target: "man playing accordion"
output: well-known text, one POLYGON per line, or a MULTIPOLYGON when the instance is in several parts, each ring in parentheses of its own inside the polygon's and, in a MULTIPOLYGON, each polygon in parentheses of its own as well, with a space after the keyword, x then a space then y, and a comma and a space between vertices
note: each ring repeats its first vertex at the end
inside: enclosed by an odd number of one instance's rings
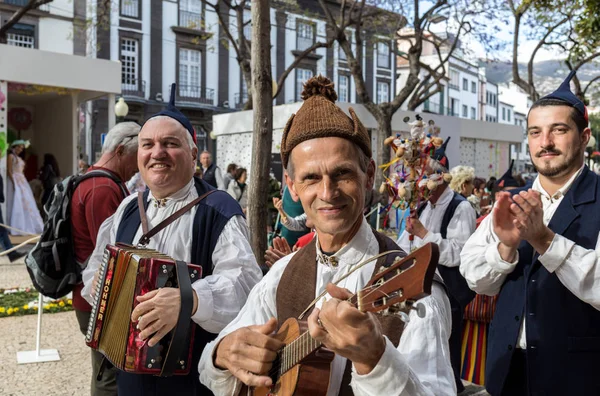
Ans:
MULTIPOLYGON (((118 393, 124 395, 161 395, 166 394, 205 395, 212 394, 198 382, 198 362, 205 344, 216 336, 238 313, 244 304, 251 289, 261 278, 261 272, 251 250, 246 222, 239 204, 224 191, 214 191, 151 238, 144 247, 156 250, 176 260, 197 264, 202 267, 203 278, 192 283, 193 304, 191 320, 197 325, 192 354, 192 365, 189 374, 163 377, 119 371, 117 378, 118 393)), ((96 273, 102 261, 105 247, 119 242, 134 245, 138 244, 144 232, 138 203, 143 202, 148 229, 152 229, 177 211, 214 188, 202 181, 193 177, 197 153, 194 130, 190 122, 174 105, 175 84, 173 85, 169 107, 146 120, 139 135, 138 166, 143 180, 149 188, 139 202, 137 195, 131 195, 122 202, 115 214, 105 221, 99 231, 96 247, 83 274, 84 287, 82 294, 89 302, 93 301, 92 290, 97 278, 96 273)), ((163 287, 137 297, 138 304, 133 311, 130 319, 141 330, 139 335, 151 348, 177 325, 181 302, 180 291, 176 288, 163 287)))

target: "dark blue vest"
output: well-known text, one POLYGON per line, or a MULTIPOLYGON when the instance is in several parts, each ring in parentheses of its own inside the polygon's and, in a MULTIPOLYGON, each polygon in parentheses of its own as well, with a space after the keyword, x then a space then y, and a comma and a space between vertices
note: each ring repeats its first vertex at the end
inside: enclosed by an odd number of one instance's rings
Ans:
MULTIPOLYGON (((600 395, 600 378, 596 365, 600 360, 600 312, 571 293, 560 281, 555 273, 549 273, 537 259, 538 255, 528 243, 522 242, 519 248, 519 261, 515 269, 506 279, 499 294, 494 317, 490 327, 486 368, 486 387, 493 396, 501 394, 506 379, 524 315, 526 319, 527 357, 527 371, 529 394, 538 396, 589 395, 600 395)), ((595 249, 600 227, 600 207, 597 201, 600 197, 599 177, 589 170, 586 165, 563 199, 548 226, 555 232, 587 249, 595 249)))
MULTIPOLYGON (((202 176, 202 180, 203 180, 210 185, 216 188, 218 187, 217 184, 215 173, 217 168, 215 164, 211 164, 204 172, 202 176)), ((225 186, 226 189, 229 186, 225 186)))
MULTIPOLYGON (((449 267, 439 264, 437 268, 448 290, 451 304, 456 305, 462 312, 471 300, 475 297, 475 293, 468 286, 465 279, 459 272, 459 267, 449 267)), ((443 239, 446 239, 448 226, 458 206, 467 199, 455 192, 453 197, 445 211, 440 228, 440 232, 443 239)), ((419 216, 425 208, 426 204, 418 208, 417 212, 419 216)))
MULTIPOLYGON (((201 265, 203 269, 203 277, 211 275, 213 267, 212 256, 215 246, 223 228, 232 216, 244 214, 239 205, 226 191, 217 191, 211 194, 198 204, 193 227, 191 259, 193 263, 201 265)), ((158 396, 165 395, 212 395, 212 393, 199 382, 198 363, 205 345, 216 338, 216 334, 210 333, 196 325, 192 368, 188 376, 175 376, 163 378, 147 375, 136 375, 123 372, 119 372, 117 381, 119 394, 128 395, 158 396)), ((126 207, 117 232, 116 241, 132 244, 141 223, 137 199, 133 199, 126 207)), ((195 178, 195 187, 199 196, 214 188, 202 180, 195 178)), ((144 204, 147 210, 148 190, 144 194, 144 204)), ((164 232, 164 229, 157 236, 164 232)))

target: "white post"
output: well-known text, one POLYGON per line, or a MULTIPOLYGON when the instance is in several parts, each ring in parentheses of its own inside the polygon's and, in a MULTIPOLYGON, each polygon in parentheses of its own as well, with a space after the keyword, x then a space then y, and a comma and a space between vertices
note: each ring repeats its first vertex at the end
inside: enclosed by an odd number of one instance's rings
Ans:
POLYGON ((41 329, 43 309, 43 298, 42 294, 39 294, 38 301, 38 318, 36 340, 36 350, 32 351, 21 351, 17 352, 17 363, 19 364, 38 363, 61 360, 57 349, 41 349, 41 329))
POLYGON ((381 203, 378 203, 377 206, 376 227, 376 230, 379 231, 380 227, 379 228, 380 222, 380 217, 381 203))
POLYGON ((40 358, 41 331, 42 324, 43 302, 43 297, 41 293, 40 292, 38 299, 38 320, 37 325, 36 346, 36 357, 40 358))

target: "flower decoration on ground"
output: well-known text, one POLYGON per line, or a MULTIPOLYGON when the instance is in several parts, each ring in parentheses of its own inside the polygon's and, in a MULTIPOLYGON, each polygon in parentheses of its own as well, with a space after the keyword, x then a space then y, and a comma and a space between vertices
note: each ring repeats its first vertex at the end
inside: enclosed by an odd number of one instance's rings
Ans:
MULTIPOLYGON (((0 318, 12 316, 19 316, 37 314, 39 308, 37 307, 39 294, 34 288, 22 288, 0 289, 0 318)), ((43 307, 44 313, 52 313, 70 311, 72 310, 72 300, 66 297, 58 300, 45 301, 43 307)))

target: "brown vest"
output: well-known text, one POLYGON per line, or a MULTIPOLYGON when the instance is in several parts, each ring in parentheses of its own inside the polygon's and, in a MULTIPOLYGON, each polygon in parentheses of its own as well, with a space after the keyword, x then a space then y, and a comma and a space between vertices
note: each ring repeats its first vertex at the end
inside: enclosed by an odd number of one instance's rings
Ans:
MULTIPOLYGON (((297 318, 316 297, 316 279, 317 273, 316 250, 316 239, 298 251, 291 259, 282 275, 277 288, 276 300, 278 320, 280 324, 290 317, 297 318)), ((397 348, 405 324, 399 317, 394 315, 390 316, 376 315, 381 325, 383 332, 397 348)), ((343 378, 339 396, 353 395, 350 385, 351 375, 351 362, 348 360, 343 378)), ((394 249, 399 249, 397 245, 389 238, 373 230, 379 245, 379 253, 394 249)), ((396 255, 387 255, 377 260, 373 274, 377 274, 381 266, 386 266, 392 263, 396 255)), ((311 311, 303 317, 304 321, 311 311)))

